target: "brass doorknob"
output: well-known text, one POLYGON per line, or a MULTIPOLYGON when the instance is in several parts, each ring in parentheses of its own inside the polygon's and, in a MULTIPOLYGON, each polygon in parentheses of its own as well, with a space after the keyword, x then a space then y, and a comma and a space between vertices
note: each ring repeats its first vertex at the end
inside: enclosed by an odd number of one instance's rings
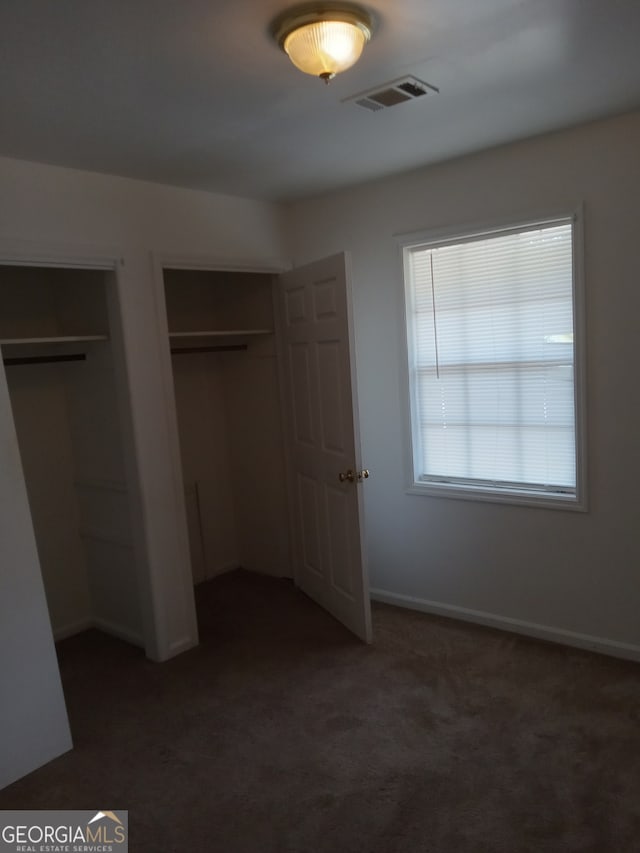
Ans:
POLYGON ((340 482, 346 482, 344 481, 352 482, 356 481, 360 482, 365 479, 369 479, 370 473, 368 469, 364 469, 360 471, 355 472, 349 468, 346 472, 340 472, 338 476, 340 482))

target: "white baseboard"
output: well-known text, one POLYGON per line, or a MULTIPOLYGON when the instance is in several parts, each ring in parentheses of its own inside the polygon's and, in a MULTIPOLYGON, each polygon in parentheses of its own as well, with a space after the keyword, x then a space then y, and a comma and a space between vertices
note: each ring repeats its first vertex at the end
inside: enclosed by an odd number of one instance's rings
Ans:
POLYGON ((167 657, 162 658, 162 661, 167 660, 193 648, 195 648, 198 644, 197 640, 190 636, 186 636, 170 644, 169 649, 169 653, 167 657))
POLYGON ((194 586, 197 586, 223 574, 236 570, 240 567, 238 562, 228 564, 224 564, 208 569, 203 577, 196 581, 194 579, 194 586))
POLYGON ((127 550, 133 550, 133 544, 130 540, 107 533, 101 532, 100 530, 87 528, 79 530, 81 539, 127 550))
POLYGON ((93 627, 104 632, 112 635, 129 643, 144 649, 145 645, 143 638, 133 631, 116 623, 100 618, 94 618, 93 623, 93 627))
POLYGON ((240 566, 239 561, 233 561, 235 562, 220 565, 210 568, 204 580, 210 580, 221 575, 237 570, 240 566))
POLYGON ((128 629, 104 619, 96 618, 88 618, 59 627, 53 631, 54 641, 58 642, 87 630, 94 628, 105 632, 134 645, 144 648, 145 646, 143 639, 136 633, 128 629))
POLYGON ((370 597, 376 601, 428 613, 457 619, 512 632, 544 640, 634 661, 640 662, 640 646, 552 627, 475 610, 414 597, 379 589, 370 589, 370 597))
POLYGON ((53 630, 54 641, 57 642, 63 640, 94 627, 94 623, 91 618, 87 618, 57 628, 53 630))

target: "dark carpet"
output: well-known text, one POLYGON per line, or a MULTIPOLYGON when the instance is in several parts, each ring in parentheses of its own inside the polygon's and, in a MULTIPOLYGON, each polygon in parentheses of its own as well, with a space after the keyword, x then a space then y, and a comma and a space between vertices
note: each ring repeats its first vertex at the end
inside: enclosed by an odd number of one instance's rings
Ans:
POLYGON ((289 583, 235 571, 197 589, 201 646, 161 666, 147 661, 139 650, 94 631, 60 643, 59 658, 76 749, 0 792, 0 808, 128 809, 132 853, 207 851, 226 853, 468 853, 556 852, 633 853, 640 850, 640 669, 637 665, 449 620, 383 606, 374 607, 375 645, 363 646, 289 583))

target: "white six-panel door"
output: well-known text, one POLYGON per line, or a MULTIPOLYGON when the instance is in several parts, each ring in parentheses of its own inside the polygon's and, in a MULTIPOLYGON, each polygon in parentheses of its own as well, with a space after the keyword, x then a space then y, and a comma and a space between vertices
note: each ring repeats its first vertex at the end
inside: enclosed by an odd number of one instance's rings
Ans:
POLYGON ((289 470, 293 524, 295 579, 301 589, 365 641, 371 641, 370 604, 362 541, 361 521, 362 489, 367 486, 362 471, 358 437, 355 379, 351 361, 352 341, 346 258, 341 254, 283 274, 278 282, 283 345, 289 453, 289 470))

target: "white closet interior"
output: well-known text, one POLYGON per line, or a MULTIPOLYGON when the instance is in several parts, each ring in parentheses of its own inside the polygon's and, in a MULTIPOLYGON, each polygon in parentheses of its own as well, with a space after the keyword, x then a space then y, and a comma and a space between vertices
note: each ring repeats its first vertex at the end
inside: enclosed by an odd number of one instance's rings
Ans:
POLYGON ((128 466, 130 446, 125 378, 122 355, 110 340, 118 321, 113 271, 15 266, 1 266, 0 271, 0 342, 51 622, 56 640, 93 626, 144 646, 133 531, 128 466))
POLYGON ((283 430, 274 328, 273 279, 270 274, 176 269, 164 269, 164 284, 193 575, 195 583, 237 567, 279 576, 291 576, 283 430))

